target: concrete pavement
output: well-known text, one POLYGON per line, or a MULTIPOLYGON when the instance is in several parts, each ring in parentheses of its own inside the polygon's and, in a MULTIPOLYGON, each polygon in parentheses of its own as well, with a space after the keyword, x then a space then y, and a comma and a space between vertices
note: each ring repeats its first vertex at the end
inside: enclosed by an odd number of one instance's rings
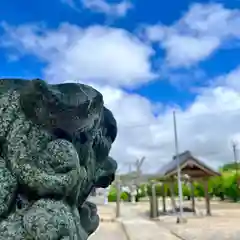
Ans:
POLYGON ((95 233, 91 236, 90 236, 89 240, 128 240, 120 224, 116 222, 114 223, 109 223, 101 222, 99 227, 95 233))
POLYGON ((163 240, 180 240, 175 236, 166 228, 162 226, 156 224, 156 222, 149 220, 149 218, 141 213, 137 207, 137 205, 135 206, 131 204, 124 204, 121 209, 121 217, 118 221, 122 223, 122 226, 129 240, 140 240, 144 239, 153 240, 165 239, 163 240))
MULTIPOLYGON (((212 204, 213 208, 212 209, 213 216, 209 217, 204 216, 200 217, 189 217, 187 224, 176 224, 176 216, 161 216, 159 221, 151 221, 146 213, 149 208, 149 203, 140 203, 136 204, 126 203, 121 203, 121 218, 111 223, 102 222, 99 229, 91 239, 92 240, 99 240, 103 239, 106 240, 140 240, 144 239, 153 240, 157 240, 161 239, 166 240, 216 240, 214 239, 223 240, 240 240, 240 231, 238 221, 240 217, 240 205, 237 204, 225 203, 221 206, 222 203, 217 203, 212 204)), ((98 206, 100 217, 107 219, 115 217, 115 204, 106 205, 102 205, 98 206)), ((204 210, 204 203, 200 203, 200 208, 204 210)))
MULTIPOLYGON (((166 240, 180 240, 172 234, 166 227, 160 226, 151 220, 140 212, 137 206, 130 203, 125 203, 121 205, 121 217, 113 222, 101 222, 99 228, 90 238, 90 240, 140 240, 144 239, 153 240, 157 240, 161 239, 166 240)), ((98 206, 98 211, 101 218, 105 218, 105 220, 112 217, 115 212, 114 205, 108 204, 110 205, 102 205, 98 206)))
POLYGON ((165 240, 180 240, 176 236, 169 231, 169 230, 162 226, 157 226, 157 223, 144 220, 124 220, 126 221, 122 221, 123 226, 125 230, 126 234, 130 240, 141 240, 145 239, 150 240, 160 240, 158 239, 165 240))
POLYGON ((222 217, 220 216, 213 216, 211 217, 205 217, 201 218, 189 219, 188 223, 183 225, 176 224, 175 222, 169 222, 165 224, 166 229, 167 228, 176 235, 180 237, 185 240, 216 240, 214 239, 221 240, 240 240, 240 231, 238 222, 239 218, 234 218, 227 216, 222 217))

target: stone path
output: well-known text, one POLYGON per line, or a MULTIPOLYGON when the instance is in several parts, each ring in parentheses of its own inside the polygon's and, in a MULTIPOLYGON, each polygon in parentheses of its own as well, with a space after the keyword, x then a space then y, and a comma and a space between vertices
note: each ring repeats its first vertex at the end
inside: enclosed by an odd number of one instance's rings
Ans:
MULTIPOLYGON (((147 209, 149 208, 148 204, 138 204, 134 205, 126 203, 121 204, 121 218, 116 222, 102 222, 97 232, 89 239, 94 240, 140 240, 144 239, 149 240, 213 240, 239 240, 240 238, 239 220, 240 216, 240 205, 235 206, 235 208, 224 208, 216 206, 213 210, 213 217, 202 217, 198 218, 194 217, 189 218, 187 224, 176 224, 176 216, 160 217, 160 221, 155 221, 157 222, 150 221, 146 213, 147 209)), ((114 217, 115 210, 115 205, 108 204, 110 206, 100 206, 99 209, 100 216, 106 219, 111 216, 114 217)))
MULTIPOLYGON (((97 231, 90 237, 90 240, 143 240, 141 239, 150 240, 178 240, 180 239, 170 233, 168 229, 162 226, 159 226, 156 222, 150 221, 147 217, 142 214, 138 207, 131 204, 121 204, 121 218, 114 222, 101 222, 99 227, 97 231)), ((112 206, 99 206, 99 212, 100 218, 103 217, 107 219, 111 216, 112 206)))
MULTIPOLYGON (((216 240, 214 239, 223 240, 240 240, 240 229, 238 224, 240 217, 240 204, 230 203, 223 203, 215 201, 211 203, 213 216, 209 217, 205 216, 205 206, 204 202, 198 202, 198 205, 203 214, 203 217, 195 217, 187 214, 185 215, 188 220, 187 224, 176 224, 176 216, 161 216, 160 221, 156 223, 162 228, 167 228, 170 232, 179 237, 179 239, 188 240, 216 240)), ((143 215, 149 208, 148 203, 140 204, 136 207, 143 215)), ((189 204, 189 201, 184 204, 189 204)))
POLYGON ((168 230, 164 227, 157 226, 157 224, 153 222, 148 221, 139 221, 134 220, 130 221, 124 221, 123 224, 125 228, 126 233, 130 240, 141 240, 145 239, 150 240, 160 240, 158 239, 165 240, 179 240, 179 238, 174 235, 168 230))
POLYGON ((221 240, 239 240, 240 238, 240 232, 239 225, 238 223, 239 219, 235 219, 224 217, 225 218, 215 217, 203 217, 205 218, 195 219, 189 219, 188 223, 181 225, 174 223, 169 224, 165 225, 169 230, 173 232, 182 239, 187 240, 216 240, 214 239, 221 240))
POLYGON ((122 224, 128 239, 133 240, 140 240, 144 239, 151 240, 160 240, 158 239, 167 240, 179 240, 179 238, 178 238, 172 234, 169 230, 164 227, 159 225, 158 226, 156 222, 151 221, 146 217, 143 216, 134 206, 126 204, 121 209, 121 216, 123 216, 119 220, 122 224))
POLYGON ((88 239, 91 240, 127 240, 126 236, 122 228, 120 223, 114 222, 116 223, 109 223, 101 222, 99 227, 97 231, 88 239))

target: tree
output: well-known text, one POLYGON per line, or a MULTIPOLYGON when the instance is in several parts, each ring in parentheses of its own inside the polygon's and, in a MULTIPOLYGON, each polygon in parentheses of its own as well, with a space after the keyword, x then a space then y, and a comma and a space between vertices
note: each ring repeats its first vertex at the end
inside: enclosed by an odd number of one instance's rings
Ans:
POLYGON ((238 167, 240 170, 240 163, 230 162, 231 163, 224 164, 221 169, 221 171, 225 172, 228 171, 236 170, 238 167))

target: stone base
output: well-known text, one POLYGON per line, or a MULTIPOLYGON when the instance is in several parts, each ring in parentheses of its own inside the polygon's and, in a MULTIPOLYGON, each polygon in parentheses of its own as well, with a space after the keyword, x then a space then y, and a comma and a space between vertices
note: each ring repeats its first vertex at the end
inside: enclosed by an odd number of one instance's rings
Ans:
POLYGON ((187 219, 183 217, 179 218, 181 217, 177 217, 177 219, 176 223, 178 224, 182 224, 187 223, 187 219))

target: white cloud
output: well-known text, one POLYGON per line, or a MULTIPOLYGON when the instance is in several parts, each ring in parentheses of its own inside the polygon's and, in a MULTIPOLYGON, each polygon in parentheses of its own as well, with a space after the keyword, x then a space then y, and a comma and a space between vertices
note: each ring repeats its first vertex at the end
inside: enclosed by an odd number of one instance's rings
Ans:
POLYGON ((104 0, 60 0, 64 3, 67 4, 72 8, 79 11, 78 5, 81 3, 83 7, 97 13, 102 13, 108 16, 120 17, 124 17, 133 6, 132 5, 129 1, 125 0, 121 1, 117 3, 109 3, 108 1, 104 0))
POLYGON ((128 1, 122 1, 118 3, 108 3, 107 1, 103 0, 82 0, 82 5, 83 3, 84 7, 96 12, 103 13, 107 15, 120 17, 124 17, 127 13, 132 7, 132 4, 128 1))
POLYGON ((187 67, 199 61, 199 60, 207 58, 209 55, 209 53, 211 53, 219 47, 220 43, 219 39, 214 37, 203 37, 195 38, 191 36, 185 35, 172 35, 168 37, 168 40, 163 42, 162 45, 166 50, 167 51, 166 62, 172 67, 187 67))
POLYGON ((119 128, 118 136, 112 150, 112 154, 119 162, 120 170, 124 171, 128 170, 127 162, 133 162, 138 158, 146 155, 145 170, 153 172, 159 169, 164 163, 168 162, 175 153, 174 145, 173 122, 173 110, 177 108, 177 123, 180 151, 190 150, 195 155, 211 166, 216 168, 225 163, 233 160, 233 155, 231 147, 232 140, 238 141, 240 152, 240 127, 239 123, 240 113, 240 97, 239 90, 232 84, 239 80, 240 76, 240 67, 227 74, 213 80, 214 86, 202 89, 194 101, 187 109, 183 109, 179 106, 165 106, 157 115, 153 113, 154 105, 147 99, 136 94, 129 94, 120 89, 108 86, 101 86, 93 84, 93 86, 103 93, 105 103, 113 112, 118 122, 119 128))
POLYGON ((239 37, 240 33, 239 25, 240 23, 240 13, 239 9, 230 9, 224 8, 224 6, 220 4, 205 4, 207 5, 199 4, 194 4, 191 8, 189 12, 181 19, 183 25, 185 23, 189 28, 190 30, 194 31, 211 36, 226 37, 230 37, 234 36, 239 37))
POLYGON ((200 61, 207 59, 215 50, 224 45, 228 41, 240 38, 240 9, 228 9, 223 7, 222 4, 212 4, 195 4, 190 7, 189 11, 184 14, 181 19, 169 26, 165 26, 161 24, 146 27, 146 34, 149 39, 154 42, 158 42, 162 48, 166 50, 166 62, 169 67, 188 67, 196 64, 200 61))
POLYGON ((174 144, 173 121, 173 110, 177 108, 177 125, 180 151, 190 150, 195 155, 214 168, 216 168, 225 163, 233 160, 233 155, 231 145, 233 140, 237 141, 240 150, 240 127, 239 123, 240 113, 240 97, 239 90, 231 84, 238 81, 240 77, 240 67, 225 75, 218 78, 212 81, 219 84, 201 90, 195 100, 187 109, 183 109, 179 106, 165 106, 165 110, 161 109, 157 116, 153 113, 154 105, 147 99, 136 94, 129 94, 124 91, 117 88, 106 86, 92 85, 103 93, 105 104, 112 110, 118 122, 119 128, 118 136, 112 150, 112 154, 119 162, 120 170, 124 171, 128 170, 127 162, 133 162, 138 158, 146 155, 146 161, 144 165, 144 170, 153 172, 158 170, 164 163, 168 162, 175 153, 174 144))
POLYGON ((103 84, 108 84, 114 86, 133 86, 147 82, 153 79, 155 75, 151 70, 151 64, 149 60, 154 53, 151 47, 142 42, 136 37, 125 30, 121 29, 99 26, 94 26, 84 29, 67 24, 63 24, 56 30, 48 30, 40 26, 31 26, 31 25, 16 27, 11 27, 6 24, 3 24, 6 34, 2 41, 2 45, 7 46, 13 46, 23 52, 33 54, 45 61, 48 65, 45 71, 46 78, 54 82, 66 80, 79 80, 83 82, 93 82, 103 84))
MULTIPOLYGON (((228 80, 232 73, 230 73, 224 77, 225 83, 220 86, 214 86, 209 88, 203 89, 199 95, 191 105, 186 110, 179 108, 177 112, 177 123, 178 127, 180 151, 190 150, 198 157, 205 160, 211 166, 216 167, 225 162, 232 161, 231 141, 240 135, 240 126, 237 121, 240 117, 240 95, 238 91, 234 90, 228 80)), ((121 167, 126 170, 126 161, 134 161, 137 157, 146 156, 147 158, 145 165, 146 169, 157 170, 165 162, 169 161, 174 153, 173 125, 172 114, 173 107, 167 105, 165 111, 160 112, 157 117, 153 113, 154 107, 150 101, 138 95, 128 94, 120 89, 104 86, 100 87, 96 87, 102 92, 105 98, 106 104, 114 113, 119 123, 119 134, 112 151, 113 155, 122 162, 121 167)), ((239 79, 240 75, 235 75, 234 81, 239 79)))
POLYGON ((240 83, 239 79, 240 75, 240 67, 234 70, 229 74, 227 74, 218 78, 215 82, 217 84, 227 85, 232 89, 238 91, 240 94, 240 83))
MULTIPOLYGON (((94 26, 85 29, 63 23, 58 29, 48 30, 40 26, 21 26, 16 28, 4 25, 6 35, 1 44, 6 47, 15 47, 23 54, 33 54, 48 63, 45 72, 47 77, 55 82, 80 80, 93 85, 103 93, 106 104, 114 113, 119 125, 119 132, 117 140, 112 149, 112 154, 121 164, 122 170, 126 165, 126 161, 133 161, 138 157, 146 156, 145 170, 156 170, 161 167, 164 162, 169 161, 174 153, 174 146, 172 113, 173 107, 169 105, 164 107, 152 103, 147 99, 136 94, 130 94, 119 88, 119 86, 132 86, 146 82, 152 77, 150 58, 153 53, 151 47, 142 42, 135 36, 122 29, 94 26), (158 114, 155 113, 158 108, 158 114)), ((239 68, 212 81, 214 84, 210 87, 201 90, 191 105, 185 109, 178 107, 177 118, 180 151, 188 149, 211 165, 215 166, 233 159, 230 144, 232 139, 236 139, 240 133, 239 119, 240 115, 240 88, 239 84, 240 72, 239 68)), ((183 53, 189 50, 186 48, 177 51, 197 62, 197 54, 183 53)), ((213 36, 209 33, 201 36, 201 44, 209 38, 216 38, 216 32, 213 36)), ((206 49, 196 50, 203 58, 207 57, 206 49)), ((180 63, 181 58, 174 56, 174 51, 172 51, 171 59, 176 59, 180 63)), ((166 36, 160 34, 154 36, 164 39, 166 36)), ((205 44, 205 48, 212 49, 211 45, 205 44)), ((231 34, 237 35, 237 31, 231 30, 231 34)), ((222 37, 230 36, 230 33, 222 34, 222 37)), ((176 33, 176 37, 182 37, 180 33, 176 33)), ((194 45, 194 40, 189 40, 190 44, 194 45)), ((199 23, 191 26, 203 26, 199 23)), ((168 47, 174 49, 174 43, 168 47)), ((184 43, 180 45, 184 48, 184 43)))

